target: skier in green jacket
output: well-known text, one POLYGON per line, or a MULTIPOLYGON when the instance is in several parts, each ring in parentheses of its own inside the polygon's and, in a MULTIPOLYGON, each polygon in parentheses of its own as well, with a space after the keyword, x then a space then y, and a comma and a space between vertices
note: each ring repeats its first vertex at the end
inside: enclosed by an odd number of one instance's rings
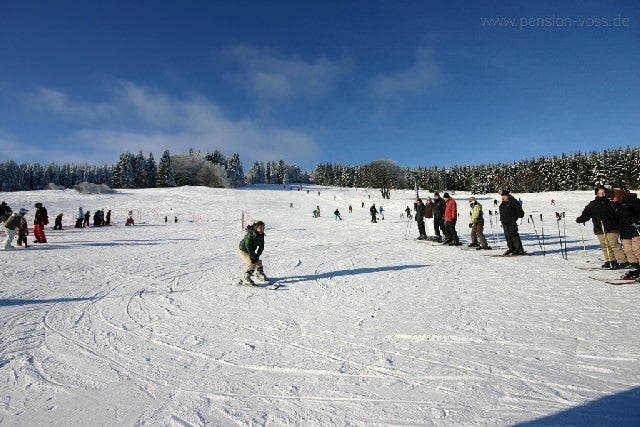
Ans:
POLYGON ((255 286, 256 284, 251 277, 255 270, 257 279, 264 282, 270 281, 265 274, 263 269, 263 265, 260 256, 264 249, 264 237, 265 225, 263 221, 258 221, 247 228, 247 232, 244 238, 240 241, 239 248, 239 254, 241 258, 246 264, 245 272, 241 284, 255 286))

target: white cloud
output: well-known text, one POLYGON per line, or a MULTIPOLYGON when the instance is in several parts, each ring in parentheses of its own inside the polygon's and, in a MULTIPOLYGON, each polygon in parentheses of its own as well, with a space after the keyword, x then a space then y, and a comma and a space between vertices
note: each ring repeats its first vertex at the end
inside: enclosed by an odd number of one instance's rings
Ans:
POLYGON ((115 91, 118 99, 114 99, 115 103, 119 99, 126 105, 133 107, 135 114, 150 124, 155 125, 170 125, 174 124, 175 117, 171 99, 165 94, 160 91, 141 85, 137 85, 129 81, 120 81, 115 91))
POLYGON ((259 49, 249 45, 236 45, 223 49, 222 58, 239 68, 235 71, 226 75, 228 80, 248 91, 259 98, 266 99, 290 99, 303 97, 310 98, 321 96, 329 92, 340 78, 353 68, 351 61, 347 59, 332 61, 323 57, 310 61, 306 61, 296 56, 286 57, 275 51, 268 49, 259 49))
POLYGON ((89 102, 76 99, 71 99, 64 93, 58 90, 50 88, 40 88, 32 92, 23 94, 21 97, 23 103, 31 108, 38 109, 43 109, 62 116, 66 118, 79 119, 94 119, 103 117, 107 115, 111 116, 117 113, 117 107, 109 103, 103 103, 89 102))
POLYGON ((190 148, 203 153, 217 149, 226 154, 239 153, 247 169, 254 160, 266 161, 282 159, 293 164, 317 155, 317 148, 312 138, 299 131, 275 126, 264 125, 249 118, 234 120, 228 118, 216 104, 201 94, 193 93, 183 97, 175 97, 156 89, 122 80, 112 88, 108 102, 90 102, 82 100, 71 99, 61 91, 43 88, 27 97, 30 103, 35 102, 35 97, 40 96, 40 106, 49 110, 51 114, 71 118, 74 114, 97 119, 87 125, 87 120, 76 122, 84 125, 77 126, 67 136, 57 137, 59 144, 48 149, 63 152, 55 161, 72 158, 79 154, 99 163, 114 162, 95 159, 117 159, 122 152, 136 152, 141 149, 145 154, 152 152, 157 159, 166 148, 174 154, 187 152, 190 148))
POLYGON ((382 74, 375 76, 371 79, 370 86, 371 91, 375 96, 383 98, 420 95, 429 89, 439 84, 442 80, 442 74, 437 63, 433 57, 433 51, 430 49, 419 49, 416 54, 416 63, 407 68, 397 71, 391 74, 382 74))

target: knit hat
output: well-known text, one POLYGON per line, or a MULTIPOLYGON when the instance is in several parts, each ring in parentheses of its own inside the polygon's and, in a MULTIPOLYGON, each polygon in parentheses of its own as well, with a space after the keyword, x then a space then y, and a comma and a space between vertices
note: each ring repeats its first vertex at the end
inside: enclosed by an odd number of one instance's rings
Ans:
POLYGON ((25 215, 28 211, 27 209, 22 208, 19 210, 19 214, 21 215, 25 215))
POLYGON ((471 196, 469 199, 469 203, 476 202, 476 201, 475 197, 471 196))
POLYGON ((511 193, 507 190, 503 190, 501 193, 501 196, 509 196, 510 194, 511 193))
POLYGON ((443 194, 443 198, 450 198, 450 196, 448 192, 446 192, 443 194))

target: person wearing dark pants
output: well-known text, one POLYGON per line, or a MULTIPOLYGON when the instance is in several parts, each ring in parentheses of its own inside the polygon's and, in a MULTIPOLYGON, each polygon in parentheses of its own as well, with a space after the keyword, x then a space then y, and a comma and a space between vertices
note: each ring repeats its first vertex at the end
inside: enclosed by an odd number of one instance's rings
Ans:
POLYGON ((504 255, 523 255, 525 254, 518 230, 517 220, 524 217, 524 212, 521 206, 510 194, 508 190, 503 190, 501 194, 502 202, 499 207, 500 219, 508 248, 504 255))

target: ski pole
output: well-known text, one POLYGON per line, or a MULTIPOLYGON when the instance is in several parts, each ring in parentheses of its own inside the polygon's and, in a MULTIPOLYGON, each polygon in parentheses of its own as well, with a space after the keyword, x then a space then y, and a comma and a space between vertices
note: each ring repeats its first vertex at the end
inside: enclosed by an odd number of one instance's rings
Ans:
POLYGON ((589 261, 587 258, 586 244, 585 241, 584 237, 583 228, 582 224, 579 224, 579 228, 581 237, 582 245, 583 243, 583 252, 584 258, 586 263, 589 263, 589 261))
MULTIPOLYGON (((493 217, 493 213, 490 209, 489 211, 490 223, 492 237, 493 239, 493 244, 496 245, 497 245, 497 239, 496 232, 494 228, 493 217)), ((497 228, 497 224, 496 222, 496 226, 497 228)))
POLYGON ((556 221, 558 230, 558 236, 560 248, 560 253, 563 259, 564 259, 563 241, 562 240, 560 227, 560 223, 561 217, 560 213, 556 212, 555 213, 556 217, 556 221))
POLYGON ((568 259, 567 239, 566 237, 566 213, 562 211, 563 231, 564 248, 565 254, 565 259, 569 260, 568 259))
POLYGON ((607 260, 606 260, 609 264, 610 269, 613 269, 613 261, 611 260, 612 256, 613 248, 610 247, 605 229, 604 223, 605 222, 601 221, 601 226, 603 233, 603 238, 607 255, 607 260))
POLYGON ((541 212, 540 215, 541 229, 542 237, 543 255, 545 254, 545 249, 543 248, 546 248, 545 242, 544 225, 543 220, 543 216, 541 212))
POLYGON ((410 217, 407 221, 407 224, 405 228, 405 234, 404 236, 405 240, 408 239, 409 233, 410 233, 411 225, 412 221, 410 217))
POLYGON ((528 221, 528 223, 530 219, 530 221, 533 226, 540 248, 543 254, 544 257, 545 255, 545 253, 541 243, 540 238, 537 231, 534 220, 533 221, 533 217, 530 213, 528 221))

